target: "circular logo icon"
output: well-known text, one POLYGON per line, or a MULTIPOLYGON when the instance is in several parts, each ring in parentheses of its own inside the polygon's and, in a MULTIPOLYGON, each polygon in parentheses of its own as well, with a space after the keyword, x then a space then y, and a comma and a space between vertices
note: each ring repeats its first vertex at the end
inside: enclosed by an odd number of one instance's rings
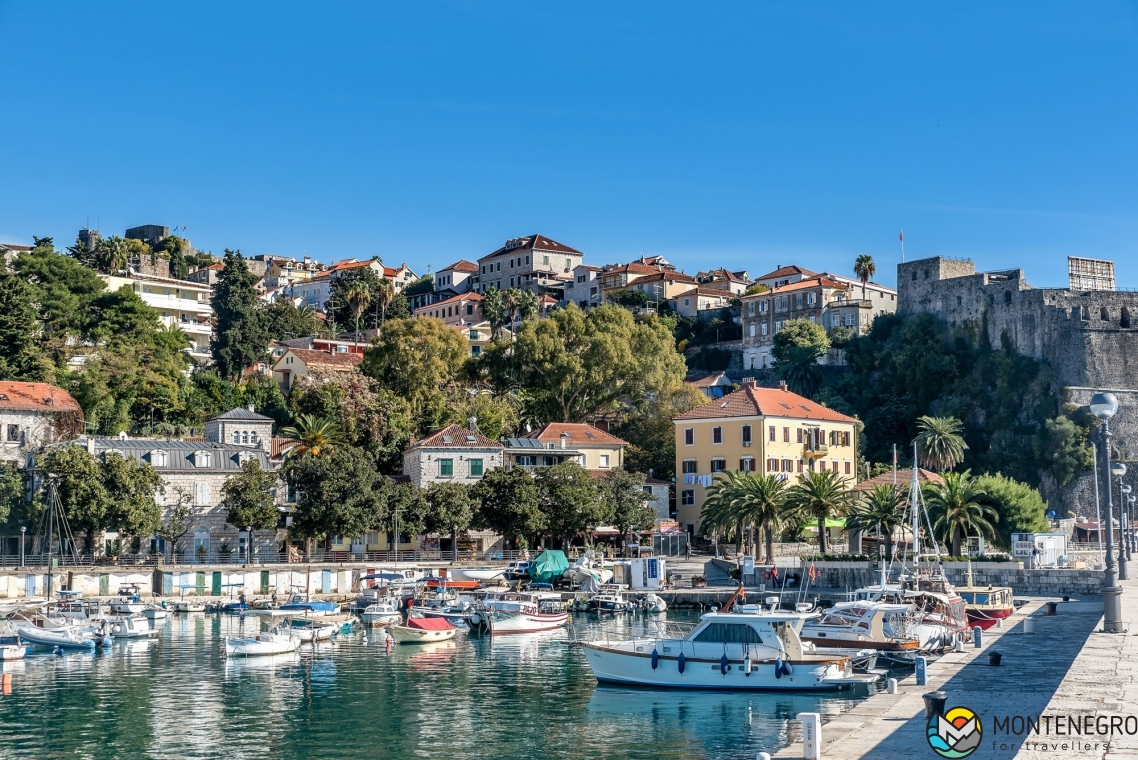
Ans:
POLYGON ((982 728, 980 719, 973 711, 965 707, 954 707, 944 715, 935 714, 930 717, 927 726, 927 740, 930 747, 942 758, 964 758, 973 754, 980 745, 982 737, 982 728))

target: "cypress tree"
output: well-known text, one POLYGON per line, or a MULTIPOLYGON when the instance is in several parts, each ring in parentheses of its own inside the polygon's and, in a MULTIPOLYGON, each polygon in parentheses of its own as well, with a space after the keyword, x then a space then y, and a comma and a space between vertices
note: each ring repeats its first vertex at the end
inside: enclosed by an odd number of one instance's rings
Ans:
POLYGON ((269 340, 266 327, 258 306, 258 297, 254 287, 255 279, 239 252, 226 249, 224 259, 224 267, 217 281, 212 302, 217 321, 216 333, 211 343, 211 351, 219 374, 223 377, 236 381, 240 380, 242 371, 251 366, 264 356, 269 340))
POLYGON ((31 288, 23 279, 0 268, 0 379, 34 381, 43 380, 42 367, 38 359, 37 340, 39 329, 31 288))

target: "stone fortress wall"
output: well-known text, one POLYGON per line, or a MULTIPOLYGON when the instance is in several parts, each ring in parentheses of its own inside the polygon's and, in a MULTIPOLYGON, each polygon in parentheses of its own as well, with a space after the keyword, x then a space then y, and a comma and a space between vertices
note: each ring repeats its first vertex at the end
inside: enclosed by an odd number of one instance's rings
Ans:
MULTIPOLYGON (((933 313, 954 325, 970 325, 985 331, 992 346, 1000 346, 1006 338, 1021 354, 1049 363, 1055 372, 1058 393, 1065 388, 1067 401, 1084 406, 1096 390, 1113 390, 1119 398, 1120 409, 1112 423, 1113 443, 1125 460, 1133 460, 1126 481, 1138 484, 1138 292, 1096 290, 1076 291, 1066 288, 1035 288, 1028 283, 1022 269, 977 273, 973 261, 936 257, 898 264, 898 314, 933 313)), ((1044 481, 1044 494, 1053 509, 1061 514, 1068 510, 1079 515, 1094 516, 1093 482, 1088 474, 1061 492, 1044 481)))

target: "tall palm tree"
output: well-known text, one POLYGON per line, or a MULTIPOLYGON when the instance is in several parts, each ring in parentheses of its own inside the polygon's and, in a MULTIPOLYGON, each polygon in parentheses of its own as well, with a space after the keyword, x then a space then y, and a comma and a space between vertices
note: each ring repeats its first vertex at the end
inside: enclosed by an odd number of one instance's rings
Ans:
POLYGON ((386 310, 391 304, 395 295, 394 285, 391 281, 382 277, 379 281, 372 294, 372 298, 380 310, 380 321, 375 326, 378 332, 380 324, 385 323, 386 319, 386 310))
POLYGON ((357 280, 350 285, 346 292, 346 296, 349 306, 352 310, 355 321, 355 339, 359 342, 359 323, 361 315, 367 308, 371 301, 372 294, 371 290, 366 283, 361 280, 357 280))
POLYGON ((517 308, 518 314, 522 321, 530 319, 537 314, 539 307, 539 301, 536 295, 532 291, 526 290, 519 293, 517 308))
POLYGON ((101 268, 108 274, 115 275, 127 269, 130 259, 130 252, 126 240, 117 236, 111 236, 100 241, 96 250, 96 260, 101 268))
POLYGON ((919 418, 917 422, 919 433, 915 440, 920 461, 931 468, 943 472, 954 468, 964 459, 964 451, 969 448, 961 435, 964 426, 961 421, 953 417, 934 417, 925 415, 919 418))
POLYGON ((502 301, 508 317, 511 328, 516 331, 516 322, 522 296, 520 291, 515 288, 508 288, 502 295, 502 301))
POLYGON ((774 565, 773 542, 775 526, 780 522, 784 512, 787 498, 787 481, 780 479, 774 474, 764 475, 748 471, 740 481, 740 506, 746 519, 757 528, 761 527, 764 534, 766 564, 774 565))
POLYGON ((708 489, 703 508, 702 532, 721 533, 726 538, 734 537, 737 555, 742 552, 744 521, 738 501, 739 491, 737 483, 742 473, 734 471, 727 471, 717 475, 712 485, 708 489))
POLYGON ((865 533, 878 530, 885 541, 886 559, 891 558, 893 554, 893 532, 902 520, 905 512, 906 499, 902 490, 893 484, 879 484, 869 491, 864 493, 861 498, 851 509, 846 518, 846 530, 855 529, 865 533))
POLYGON ((853 493, 846 488, 842 477, 830 470, 804 473, 798 482, 789 488, 787 494, 788 506, 817 520, 820 553, 826 554, 825 522, 828 517, 844 514, 853 502, 853 493))
POLYGON ((863 254, 858 256, 855 261, 854 270, 855 274, 862 283, 863 291, 863 300, 866 300, 866 288, 867 282, 876 274, 876 266, 873 259, 870 255, 863 254))
POLYGON ((309 454, 317 457, 327 453, 343 440, 340 425, 336 422, 327 418, 322 418, 307 414, 298 414, 292 426, 285 427, 281 432, 284 437, 296 440, 300 443, 289 450, 289 455, 298 455, 309 454))
POLYGON ((945 473, 943 483, 930 483, 925 486, 926 499, 933 521, 933 529, 951 543, 951 555, 960 557, 962 544, 965 538, 973 534, 994 537, 996 531, 992 522, 1000 520, 994 508, 981 502, 986 493, 968 471, 961 473, 945 473))

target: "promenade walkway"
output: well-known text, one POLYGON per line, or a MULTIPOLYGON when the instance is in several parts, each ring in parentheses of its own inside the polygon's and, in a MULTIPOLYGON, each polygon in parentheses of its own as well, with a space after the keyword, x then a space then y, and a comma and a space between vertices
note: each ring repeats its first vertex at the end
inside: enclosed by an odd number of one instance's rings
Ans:
MULTIPOLYGON (((983 743, 972 756, 978 760, 1014 758, 1138 758, 1138 735, 1115 735, 1111 744, 1096 736, 1015 734, 994 725, 996 716, 1062 716, 1066 726, 1067 716, 1138 716, 1138 581, 1124 582, 1123 615, 1128 627, 1127 634, 1101 634, 1101 597, 1090 597, 1059 604, 1056 616, 1045 615, 1047 599, 1033 598, 1001 627, 985 631, 982 650, 968 645, 964 653, 950 653, 929 665, 927 686, 917 686, 913 675, 900 680, 900 694, 878 693, 822 727, 823 757, 828 760, 937 758, 927 742, 922 694, 940 689, 948 694, 947 707, 965 706, 981 716, 983 727, 983 743), (1002 667, 990 667, 987 654, 993 650, 1003 653, 1002 667), (1024 635, 1022 623, 1029 615, 1035 622, 1035 634, 1024 635)), ((802 745, 796 743, 775 754, 777 758, 803 757, 802 745)), ((1138 727, 1138 719, 1131 721, 1131 729, 1138 727)))

